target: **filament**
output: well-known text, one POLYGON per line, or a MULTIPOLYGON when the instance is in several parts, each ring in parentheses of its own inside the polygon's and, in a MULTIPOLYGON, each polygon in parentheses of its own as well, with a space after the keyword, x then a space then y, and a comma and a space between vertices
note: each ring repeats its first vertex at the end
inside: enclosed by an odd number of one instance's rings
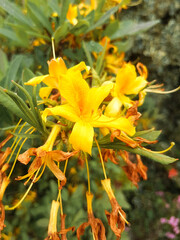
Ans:
MULTIPOLYGON (((17 161, 17 159, 22 148, 24 144, 28 138, 26 137, 23 142, 22 142, 16 155, 16 157, 13 163, 13 165, 10 172, 8 176, 8 180, 9 179, 14 169, 15 165, 17 161)), ((15 148, 14 148, 12 153, 14 153, 14 152, 18 144, 22 139, 23 138, 20 138, 15 147, 15 148)), ((31 134, 36 130, 34 129, 29 133, 31 134)), ((28 129, 25 133, 27 133, 31 128, 32 130, 32 127, 28 129)))
POLYGON ((171 142, 170 146, 166 149, 161 151, 153 151, 149 149, 147 149, 143 147, 143 149, 144 149, 151 152, 158 153, 164 153, 170 150, 175 144, 174 142, 171 142))
POLYGON ((130 225, 130 224, 122 214, 119 209, 118 213, 119 213, 121 218, 126 222, 126 224, 130 225))
POLYGON ((52 48, 53 54, 53 58, 56 59, 55 52, 54 39, 54 37, 51 38, 52 42, 52 48))
POLYGON ((155 90, 147 88, 145 91, 148 92, 155 93, 164 94, 168 94, 176 92, 179 90, 180 90, 180 86, 174 89, 169 91, 165 91, 155 90))
POLYGON ((23 201, 26 197, 31 189, 34 183, 39 172, 40 168, 39 168, 36 173, 29 187, 21 199, 17 204, 12 207, 7 206, 6 204, 5 209, 6 210, 13 210, 17 208, 23 201))
POLYGON ((104 163, 101 152, 100 147, 95 137, 95 140, 99 153, 102 166, 105 179, 107 179, 106 171, 105 168, 104 163))

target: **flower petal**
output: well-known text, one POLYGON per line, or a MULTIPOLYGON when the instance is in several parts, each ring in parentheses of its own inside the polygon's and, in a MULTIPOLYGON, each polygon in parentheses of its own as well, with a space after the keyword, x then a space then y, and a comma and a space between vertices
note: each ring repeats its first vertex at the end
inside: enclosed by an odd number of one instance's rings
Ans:
POLYGON ((42 117, 44 121, 46 121, 46 117, 50 115, 56 115, 61 116, 73 122, 75 122, 79 121, 78 113, 68 104, 64 104, 64 105, 57 106, 52 108, 46 108, 43 112, 42 117))
POLYGON ((58 59, 53 59, 50 61, 48 61, 49 69, 49 74, 57 78, 59 76, 66 73, 67 71, 67 69, 63 59, 61 58, 56 58, 58 59))
POLYGON ((53 88, 51 87, 41 87, 39 92, 39 96, 43 99, 47 99, 49 96, 53 88))
POLYGON ((106 116, 102 115, 101 114, 100 118, 95 121, 91 122, 91 123, 93 127, 102 127, 113 128, 118 129, 126 133, 131 136, 133 136, 135 133, 135 128, 127 118, 121 117, 116 119, 114 118, 110 118, 106 116))
POLYGON ((43 75, 41 76, 35 77, 29 80, 29 81, 23 84, 28 85, 32 85, 33 86, 38 84, 42 82, 42 80, 43 82, 45 78, 49 76, 50 75, 43 75))
POLYGON ((92 144, 93 142, 94 130, 92 126, 88 123, 81 121, 80 121, 76 123, 75 124, 73 128, 72 132, 70 136, 69 141, 72 145, 75 150, 81 150, 90 154, 91 155, 92 144))
POLYGON ((46 163, 49 168, 56 177, 58 179, 61 181, 61 186, 64 186, 66 182, 66 178, 65 175, 58 167, 50 157, 49 157, 46 159, 46 163))
POLYGON ((88 113, 92 114, 93 113, 97 112, 99 106, 108 95, 110 91, 113 87, 113 83, 112 85, 111 83, 100 87, 95 88, 95 87, 90 89, 87 96, 87 101, 85 103, 87 104, 84 106, 83 113, 84 115, 88 113))
POLYGON ((89 89, 88 83, 84 80, 80 71, 76 71, 71 74, 67 74, 60 82, 60 92, 61 94, 72 106, 80 111, 81 111, 84 109, 85 101, 87 97, 89 89))

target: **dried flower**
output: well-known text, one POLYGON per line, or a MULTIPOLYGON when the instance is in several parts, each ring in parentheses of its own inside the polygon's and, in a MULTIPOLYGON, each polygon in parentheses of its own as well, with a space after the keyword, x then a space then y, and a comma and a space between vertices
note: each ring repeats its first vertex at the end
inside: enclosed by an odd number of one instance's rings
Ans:
POLYGON ((77 230, 77 236, 78 240, 80 240, 80 238, 84 233, 86 227, 91 226, 92 232, 93 235, 95 240, 106 240, 105 231, 104 225, 103 224, 101 220, 97 218, 95 218, 93 212, 92 208, 92 204, 93 194, 88 192, 86 193, 87 203, 88 221, 80 225, 77 230))
POLYGON ((117 201, 112 190, 111 185, 111 180, 109 179, 103 179, 105 180, 101 180, 101 182, 105 190, 108 195, 112 208, 112 212, 110 213, 107 211, 105 211, 106 216, 108 220, 108 222, 112 230, 117 237, 117 240, 120 239, 121 235, 125 228, 125 223, 128 223, 126 219, 126 215, 125 213, 120 206, 117 201))

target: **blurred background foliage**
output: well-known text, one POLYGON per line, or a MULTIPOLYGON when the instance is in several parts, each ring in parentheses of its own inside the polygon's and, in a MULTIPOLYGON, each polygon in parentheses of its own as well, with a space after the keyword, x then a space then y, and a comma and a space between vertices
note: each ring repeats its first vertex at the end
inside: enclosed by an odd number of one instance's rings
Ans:
MULTIPOLYGON (((52 58, 51 41, 51 36, 55 37, 56 55, 63 57, 69 67, 81 61, 85 61, 88 65, 92 65, 101 78, 105 67, 103 58, 103 46, 99 43, 104 36, 108 36, 118 48, 118 55, 125 51, 125 60, 135 62, 139 61, 146 65, 149 71, 149 81, 156 79, 158 83, 164 83, 165 89, 170 90, 180 85, 179 79, 180 55, 179 47, 180 33, 180 14, 180 4, 178 0, 154 1, 143 0, 141 4, 121 10, 118 14, 116 6, 111 8, 105 4, 106 9, 103 9, 103 0, 99 1, 99 7, 96 11, 92 11, 85 16, 78 12, 78 24, 74 25, 67 21, 66 16, 70 0, 55 1, 32 0, 22 1, 8 1, 0 0, 0 39, 1 43, 0 56, 0 85, 8 89, 19 91, 10 83, 12 79, 21 84, 35 75, 47 74, 48 70, 47 61, 52 58), (115 13, 115 19, 110 19, 110 16, 115 13), (96 67, 98 62, 103 62, 100 66, 96 67)), ((162 224, 161 218, 169 219, 173 216, 180 218, 178 211, 179 204, 180 177, 179 173, 180 167, 179 161, 166 167, 144 158, 144 162, 148 167, 148 181, 139 183, 139 190, 130 183, 122 170, 108 161, 107 174, 111 176, 114 183, 114 188, 117 199, 123 209, 127 212, 128 220, 131 224, 121 238, 124 240, 133 240, 150 239, 157 240, 170 239, 166 233, 173 232, 172 224, 162 224), (176 174, 172 175, 172 169, 176 169, 176 174)), ((57 195, 57 183, 47 169, 42 179, 35 186, 20 208, 15 211, 6 213, 6 227, 4 231, 11 240, 18 239, 42 239, 46 238, 51 202, 57 195)), ((177 158, 180 156, 180 141, 179 137, 180 127, 179 92, 168 95, 159 95, 149 94, 140 110, 142 117, 140 121, 142 128, 147 129, 155 126, 158 129, 163 129, 158 148, 166 148, 172 140, 177 144, 171 151, 171 155, 177 158)), ((62 193, 64 211, 67 215, 67 227, 74 225, 78 226, 86 220, 86 204, 85 195, 87 183, 86 170, 74 162, 70 162, 67 173, 68 182, 62 193)), ((92 192, 96 192, 96 199, 93 203, 94 212, 105 224, 108 230, 107 222, 104 212, 104 208, 109 208, 108 200, 95 176, 102 174, 97 164, 96 154, 95 152, 90 164, 92 183, 92 192)), ((1 139, 8 130, 8 126, 17 124, 18 118, 1 105, 0 107, 1 139)), ((14 203, 23 193, 26 189, 22 182, 17 185, 12 182, 6 194, 5 202, 14 203)), ((27 141, 22 150, 24 151, 32 146, 38 146, 39 142, 32 138, 27 141)), ((23 175, 27 168, 17 162, 16 168, 19 175, 23 175)), ((111 231, 107 231, 107 240, 115 239, 111 231)), ((75 233, 69 233, 68 236, 71 240, 76 239, 75 233)), ((88 231, 82 239, 87 239, 88 231)), ((176 235, 174 239, 178 240, 180 235, 176 235)), ((133 1, 123 1, 132 4, 133 1)), ((74 4, 81 1, 73 1, 74 4)))

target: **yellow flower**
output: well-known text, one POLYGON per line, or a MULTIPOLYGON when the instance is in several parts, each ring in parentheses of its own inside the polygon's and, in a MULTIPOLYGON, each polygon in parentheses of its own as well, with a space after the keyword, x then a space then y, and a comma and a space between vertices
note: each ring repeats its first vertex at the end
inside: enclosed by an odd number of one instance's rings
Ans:
POLYGON ((80 72, 76 71, 71 75, 66 75, 61 81, 61 90, 60 90, 62 97, 66 99, 67 104, 62 105, 51 108, 46 108, 42 115, 44 121, 48 115, 58 115, 63 117, 75 123, 70 136, 69 140, 75 150, 82 150, 91 154, 91 152, 93 141, 94 131, 93 127, 102 127, 113 128, 118 129, 125 132, 130 135, 132 135, 135 133, 135 129, 129 121, 128 119, 122 117, 117 119, 111 118, 105 116, 100 113, 99 107, 103 100, 107 97, 109 93, 112 88, 112 84, 107 85, 95 88, 89 88, 88 84, 83 78, 80 72))
POLYGON ((138 72, 139 70, 141 76, 137 76, 135 66, 130 63, 127 63, 123 65, 123 66, 118 72, 116 78, 116 82, 114 86, 112 93, 113 98, 114 97, 107 107, 106 110, 106 115, 115 117, 116 115, 117 117, 120 112, 121 106, 124 105, 128 108, 132 106, 134 101, 132 100, 131 99, 128 95, 136 95, 139 93, 146 87, 147 83, 146 79, 147 77, 147 70, 145 66, 141 64, 142 71, 140 68, 140 65, 138 65, 138 72))
POLYGON ((77 18, 77 14, 78 16, 77 11, 77 6, 76 5, 72 6, 72 4, 69 4, 69 7, 66 17, 72 25, 76 25, 78 21, 77 18))
POLYGON ((84 62, 81 62, 77 65, 69 69, 68 70, 62 58, 56 58, 58 59, 53 59, 50 61, 48 61, 49 70, 49 74, 36 77, 33 78, 28 81, 25 85, 36 85, 42 82, 43 82, 49 87, 42 87, 40 90, 39 94, 42 99, 47 99, 50 94, 53 88, 60 90, 60 80, 62 77, 62 75, 68 74, 72 74, 73 72, 85 70, 88 71, 86 66, 84 62))

